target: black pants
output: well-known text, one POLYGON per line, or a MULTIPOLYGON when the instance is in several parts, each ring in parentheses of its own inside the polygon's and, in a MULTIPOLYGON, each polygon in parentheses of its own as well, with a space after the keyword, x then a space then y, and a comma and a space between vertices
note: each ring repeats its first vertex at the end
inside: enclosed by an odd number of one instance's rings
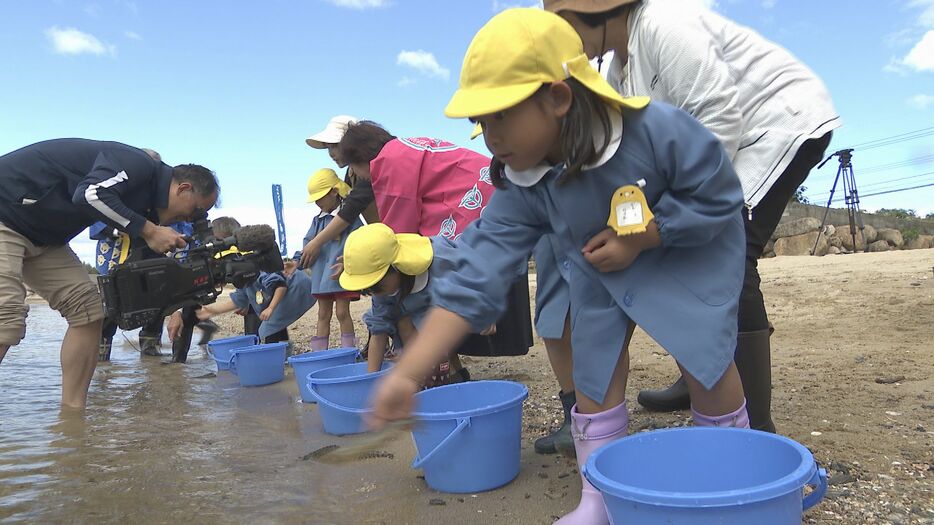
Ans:
POLYGON ((289 336, 287 328, 280 329, 281 330, 267 336, 261 341, 264 344, 280 342, 289 341, 289 336))
POLYGON ((772 234, 776 228, 788 203, 797 189, 804 181, 813 167, 822 160, 831 138, 831 132, 818 139, 812 139, 804 142, 789 165, 764 197, 752 211, 752 220, 750 220, 746 209, 742 210, 747 240, 745 275, 739 302, 738 326, 740 332, 758 331, 770 327, 760 287, 761 281, 757 268, 757 262, 772 234))

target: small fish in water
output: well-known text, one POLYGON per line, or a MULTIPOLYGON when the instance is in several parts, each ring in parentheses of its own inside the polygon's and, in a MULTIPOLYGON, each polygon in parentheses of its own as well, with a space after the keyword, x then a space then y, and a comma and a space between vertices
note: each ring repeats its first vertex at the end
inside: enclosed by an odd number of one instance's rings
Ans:
POLYGON ((324 463, 337 464, 350 462, 377 457, 384 457, 393 458, 392 454, 377 449, 381 446, 395 439, 400 435, 410 430, 415 423, 414 419, 409 418, 388 423, 384 428, 378 431, 368 433, 355 439, 349 444, 344 446, 332 445, 320 448, 306 456, 304 459, 312 458, 324 463))

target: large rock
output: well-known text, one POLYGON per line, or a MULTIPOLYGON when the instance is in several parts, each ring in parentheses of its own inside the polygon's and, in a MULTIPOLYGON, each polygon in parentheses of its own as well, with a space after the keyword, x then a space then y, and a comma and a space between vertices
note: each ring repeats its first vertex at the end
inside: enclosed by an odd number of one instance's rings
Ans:
POLYGON ((934 247, 934 235, 919 235, 918 237, 907 242, 905 247, 908 249, 925 249, 934 247))
POLYGON ((864 237, 866 243, 870 244, 878 240, 878 236, 877 231, 872 225, 866 224, 863 231, 864 237))
POLYGON ((843 247, 843 244, 841 239, 835 232, 833 235, 829 236, 829 242, 831 246, 838 248, 838 249, 843 247))
MULTIPOLYGON (((812 231, 807 233, 776 239, 774 246, 774 253, 778 256, 797 256, 810 255, 818 236, 818 231, 812 231)), ((829 246, 828 238, 822 235, 815 251, 814 255, 822 256, 827 254, 829 246)))
POLYGON ((885 240, 891 247, 900 248, 904 245, 904 239, 902 234, 899 230, 893 229, 878 229, 878 240, 885 240))
POLYGON ((838 226, 837 225, 834 237, 839 239, 840 246, 850 252, 865 250, 866 243, 863 235, 857 229, 856 238, 856 246, 854 249, 851 232, 848 225, 838 226))
POLYGON ((878 240, 869 245, 869 252, 880 252, 889 251, 891 248, 889 244, 884 240, 878 240))
POLYGON ((831 245, 828 249, 828 253, 829 255, 833 255, 840 254, 841 252, 840 248, 836 246, 831 245))
POLYGON ((806 217, 779 224, 776 228, 771 237, 773 239, 777 239, 795 236, 807 233, 819 231, 822 222, 819 219, 811 217, 806 217))

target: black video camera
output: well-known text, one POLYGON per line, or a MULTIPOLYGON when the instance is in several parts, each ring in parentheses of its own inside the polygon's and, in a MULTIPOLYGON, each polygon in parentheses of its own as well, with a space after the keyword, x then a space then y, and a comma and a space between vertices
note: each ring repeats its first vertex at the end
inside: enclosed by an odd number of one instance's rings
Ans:
POLYGON ((277 272, 284 268, 272 228, 267 225, 243 226, 232 238, 215 239, 205 216, 194 221, 194 232, 189 241, 190 248, 183 262, 167 256, 119 264, 107 276, 98 276, 98 284, 102 294, 105 312, 121 329, 128 330, 140 327, 162 318, 182 307, 206 305, 214 302, 220 294, 224 285, 228 283, 240 288, 254 281, 261 272, 277 272))

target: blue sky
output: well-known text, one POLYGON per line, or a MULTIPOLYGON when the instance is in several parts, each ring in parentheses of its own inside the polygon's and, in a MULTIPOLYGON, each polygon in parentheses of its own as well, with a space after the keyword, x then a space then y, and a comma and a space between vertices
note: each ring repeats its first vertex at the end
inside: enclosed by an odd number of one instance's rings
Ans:
MULTIPOLYGON (((435 135, 485 152, 482 142, 468 141, 469 123, 446 119, 441 111, 456 87, 462 57, 474 33, 501 8, 528 3, 517 0, 270 0, 265 2, 80 0, 0 1, 0 67, 5 73, 0 88, 0 153, 45 139, 71 136, 113 140, 158 150, 169 164, 196 162, 216 170, 223 186, 221 213, 237 215, 244 223, 272 221, 270 183, 284 185, 290 250, 296 250, 315 209, 305 203, 304 181, 316 168, 332 166, 327 154, 307 147, 303 138, 320 129, 333 114, 350 114, 378 121, 398 136, 435 135)), ((934 126, 934 0, 881 0, 871 4, 840 0, 717 0, 712 8, 789 49, 823 78, 844 121, 830 148, 836 149, 934 126)), ((853 163, 861 194, 934 182, 934 135, 856 152, 853 163)), ((934 187, 864 198, 863 208, 900 207, 934 213, 934 187)), ((806 181, 812 199, 824 204, 837 167, 833 161, 806 181)), ((90 243, 73 243, 80 256, 89 258, 90 243)))

